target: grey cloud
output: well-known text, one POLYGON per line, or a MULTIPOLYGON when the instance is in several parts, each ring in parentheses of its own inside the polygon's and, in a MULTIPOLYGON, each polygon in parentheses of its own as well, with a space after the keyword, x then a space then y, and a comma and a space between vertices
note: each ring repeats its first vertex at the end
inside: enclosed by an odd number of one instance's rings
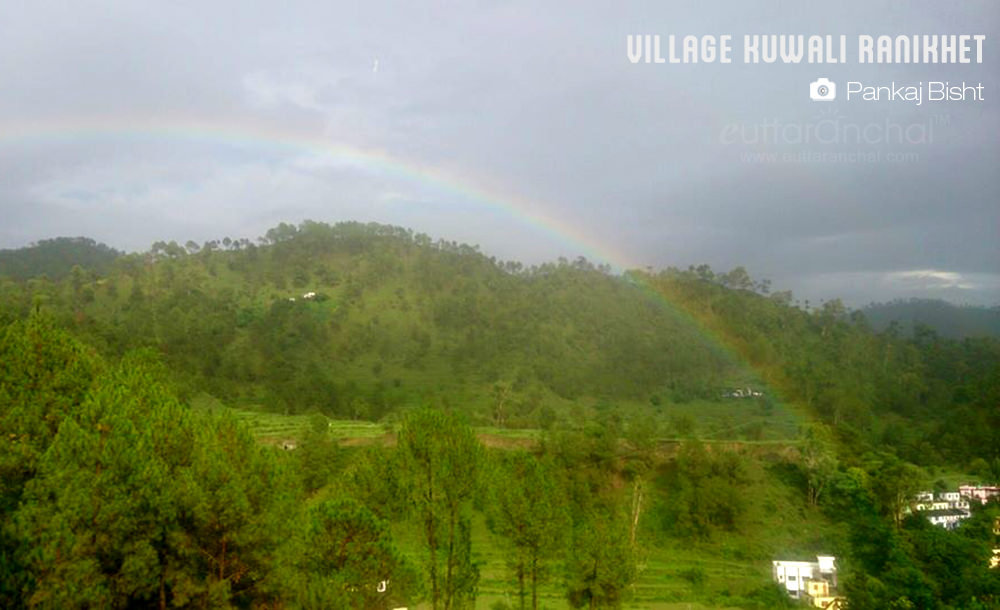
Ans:
POLYGON ((640 266, 708 262, 723 269, 739 265, 814 299, 842 296, 854 302, 914 294, 995 303, 998 262, 1000 126, 996 101, 917 108, 895 105, 834 104, 840 123, 922 125, 934 117, 934 137, 921 142, 852 142, 746 141, 746 131, 770 120, 799 127, 832 118, 806 97, 806 84, 817 76, 875 82, 936 79, 989 81, 996 71, 987 66, 690 66, 630 65, 625 58, 626 34, 787 33, 984 32, 989 63, 1000 49, 1000 11, 990 2, 967 3, 960 12, 933 2, 845 2, 815 10, 769 2, 731 2, 722 10, 697 2, 594 3, 458 2, 423 4, 311 2, 286 3, 184 2, 157 5, 108 1, 79 6, 41 2, 0 8, 0 216, 0 248, 59 234, 88 234, 118 247, 143 248, 156 239, 203 240, 228 234, 253 237, 279 221, 360 219, 400 224, 441 237, 480 244, 488 252, 529 262, 579 254, 594 242, 640 266), (492 200, 531 200, 539 213, 588 237, 575 245, 460 193, 374 167, 335 163, 300 148, 154 137, 4 138, 4 134, 30 124, 71 124, 80 118, 154 125, 187 120, 375 150, 488 188, 492 200), (742 155, 757 153, 848 153, 854 151, 917 154, 907 162, 752 162, 742 155), (920 269, 980 279, 942 284, 899 280, 920 269))

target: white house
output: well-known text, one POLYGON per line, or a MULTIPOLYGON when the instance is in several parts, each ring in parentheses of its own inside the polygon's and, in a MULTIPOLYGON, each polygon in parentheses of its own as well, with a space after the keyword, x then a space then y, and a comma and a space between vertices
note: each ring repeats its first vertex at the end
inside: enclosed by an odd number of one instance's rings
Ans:
MULTIPOLYGON (((836 587, 836 575, 835 556, 817 556, 817 562, 772 560, 772 576, 775 582, 784 587, 787 593, 794 598, 799 599, 810 591, 810 583, 825 582, 830 586, 836 587)), ((830 587, 825 587, 827 593, 830 587)), ((813 589, 817 588, 814 584, 813 589)))
POLYGON ((957 490, 952 492, 943 492, 938 495, 939 499, 949 502, 957 502, 961 500, 961 495, 957 490))
MULTIPOLYGON (((971 516, 968 497, 962 493, 960 487, 959 491, 937 493, 936 500, 931 492, 919 492, 915 495, 912 509, 925 515, 932 524, 951 529, 956 528, 960 521, 971 516)), ((909 508, 905 512, 910 513, 909 508)))
POLYGON ((946 529, 953 529, 957 527, 960 521, 964 520, 970 516, 968 512, 960 509, 947 508, 947 509, 926 511, 925 514, 928 519, 933 525, 937 525, 946 529))
POLYGON ((812 579, 814 574, 818 572, 818 565, 812 562, 800 561, 786 561, 774 560, 772 564, 772 576, 776 583, 784 586, 789 595, 798 599, 806 589, 806 581, 812 579))

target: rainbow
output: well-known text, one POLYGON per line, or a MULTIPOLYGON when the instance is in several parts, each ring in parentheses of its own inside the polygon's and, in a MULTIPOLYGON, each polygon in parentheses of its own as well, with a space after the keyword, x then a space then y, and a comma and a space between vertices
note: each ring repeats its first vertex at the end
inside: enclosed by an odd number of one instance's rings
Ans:
MULTIPOLYGON (((333 141, 317 135, 309 135, 257 125, 227 121, 160 118, 155 120, 119 119, 79 119, 38 123, 23 122, 15 125, 0 125, 0 148, 17 144, 56 144, 112 138, 131 140, 153 139, 232 147, 242 150, 259 150, 268 154, 291 155, 311 154, 333 159, 364 172, 400 178, 456 196, 483 208, 511 218, 550 237, 573 252, 580 253, 592 261, 609 265, 618 273, 643 266, 574 225, 547 212, 548 204, 493 186, 488 180, 452 170, 398 157, 384 150, 363 148, 333 141)), ((730 358, 746 363, 737 348, 717 333, 708 328, 683 308, 672 302, 639 273, 628 275, 634 286, 675 315, 698 328, 706 339, 730 358)))
POLYGON ((333 159, 367 173, 392 176, 450 194, 481 207, 511 218, 523 225, 543 233, 573 252, 621 271, 642 266, 621 252, 603 243, 582 229, 547 212, 552 206, 519 194, 510 189, 500 189, 485 178, 396 156, 384 150, 359 147, 334 141, 318 135, 310 135, 254 124, 226 121, 183 119, 159 119, 146 121, 131 119, 82 119, 36 123, 25 122, 12 125, 0 125, 0 146, 22 143, 56 144, 69 142, 113 138, 137 140, 160 139, 264 151, 270 154, 302 155, 307 154, 333 159))

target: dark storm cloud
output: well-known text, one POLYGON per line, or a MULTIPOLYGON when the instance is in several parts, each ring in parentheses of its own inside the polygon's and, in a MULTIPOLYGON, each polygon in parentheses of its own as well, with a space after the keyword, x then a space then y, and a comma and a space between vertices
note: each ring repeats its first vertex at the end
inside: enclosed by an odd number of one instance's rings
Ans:
POLYGON ((817 77, 876 82, 929 80, 984 81, 992 93, 1000 40, 998 9, 990 2, 965 4, 962 11, 932 3, 850 2, 814 11, 777 3, 733 3, 724 10, 700 2, 607 4, 486 2, 401 6, 397 3, 168 3, 102 2, 79 5, 43 2, 0 7, 0 248, 55 235, 84 233, 119 247, 144 248, 157 239, 204 240, 225 235, 255 237, 279 221, 360 219, 399 224, 445 238, 478 243, 488 252, 532 262, 583 253, 589 243, 638 265, 741 265, 815 300, 841 296, 854 303, 921 294, 987 304, 1000 301, 998 113, 995 101, 914 108, 899 104, 816 104, 807 100, 807 83, 817 77), (987 33, 986 64, 958 66, 857 66, 630 65, 625 56, 626 34, 766 33, 987 33), (31 125, 71 125, 85 119, 107 124, 215 123, 374 150, 487 187, 495 200, 535 200, 539 212, 582 235, 585 244, 569 244, 460 192, 304 149, 252 145, 244 148, 199 139, 30 137, 31 125), (835 141, 804 140, 798 133, 824 122, 840 126, 835 141), (878 152, 880 159, 783 160, 781 154, 847 155, 878 152), (888 129, 889 135, 853 142, 850 128, 873 125, 888 129), (905 142, 893 137, 895 129, 911 129, 905 142), (3 137, 21 129, 28 137, 3 137))

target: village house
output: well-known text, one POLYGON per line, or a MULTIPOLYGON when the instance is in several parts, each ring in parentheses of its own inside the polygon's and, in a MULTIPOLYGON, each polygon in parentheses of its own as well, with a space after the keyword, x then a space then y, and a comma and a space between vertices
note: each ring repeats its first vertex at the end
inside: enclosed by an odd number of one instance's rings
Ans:
POLYGON ((914 510, 921 511, 957 509, 968 511, 970 507, 968 499, 960 498, 953 501, 949 501, 939 500, 931 502, 925 502, 914 504, 914 510))
MULTIPOLYGON (((961 493, 961 487, 959 491, 945 492, 938 493, 935 499, 935 494, 930 491, 922 491, 915 494, 912 510, 920 513, 927 517, 932 524, 948 529, 953 529, 958 526, 961 521, 971 516, 969 501, 968 497, 961 493)), ((909 506, 906 512, 910 512, 909 506)))
POLYGON ((978 486, 964 485, 959 487, 958 492, 960 495, 970 499, 978 499, 982 504, 986 504, 991 498, 1000 496, 1000 486, 978 486))
POLYGON ((941 501, 935 501, 929 502, 918 503, 914 505, 913 509, 917 511, 931 511, 946 510, 952 508, 951 504, 949 502, 941 501))
POLYGON ((946 508, 948 509, 931 510, 922 512, 932 524, 939 526, 949 530, 955 529, 961 521, 969 517, 970 513, 967 510, 946 508))
POLYGON ((840 607, 840 599, 830 591, 837 587, 837 576, 834 556, 817 556, 817 562, 776 560, 772 561, 772 576, 775 582, 782 586, 791 597, 805 600, 815 607, 832 609, 840 607))

